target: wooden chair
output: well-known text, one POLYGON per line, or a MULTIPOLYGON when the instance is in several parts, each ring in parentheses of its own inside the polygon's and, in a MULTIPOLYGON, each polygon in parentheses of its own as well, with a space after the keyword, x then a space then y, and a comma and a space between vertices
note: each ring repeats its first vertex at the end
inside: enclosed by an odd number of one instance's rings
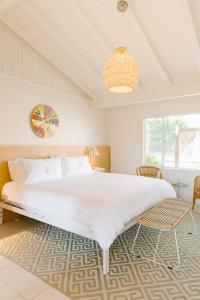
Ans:
POLYGON ((163 174, 160 168, 159 167, 151 166, 141 166, 136 169, 136 172, 138 176, 143 176, 155 178, 163 179, 163 174))
POLYGON ((199 175, 195 177, 194 182, 194 187, 193 196, 193 200, 192 209, 194 209, 195 203, 198 198, 200 201, 200 175, 199 175))

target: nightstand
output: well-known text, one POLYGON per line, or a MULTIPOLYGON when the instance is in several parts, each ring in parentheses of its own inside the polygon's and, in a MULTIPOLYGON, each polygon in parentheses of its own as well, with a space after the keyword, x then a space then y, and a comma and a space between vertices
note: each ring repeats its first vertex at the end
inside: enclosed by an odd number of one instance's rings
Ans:
POLYGON ((105 172, 105 168, 101 167, 94 167, 93 170, 100 172, 105 172))

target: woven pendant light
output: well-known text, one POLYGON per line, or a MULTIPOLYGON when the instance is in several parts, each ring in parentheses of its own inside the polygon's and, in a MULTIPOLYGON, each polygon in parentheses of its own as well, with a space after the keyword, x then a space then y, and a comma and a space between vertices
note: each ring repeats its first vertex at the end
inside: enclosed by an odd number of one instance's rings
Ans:
POLYGON ((129 53, 125 47, 118 47, 114 52, 112 56, 107 62, 104 68, 103 76, 105 83, 105 84, 109 91, 117 93, 125 93, 133 91, 133 89, 137 86, 139 75, 139 71, 138 66, 135 60, 129 53))

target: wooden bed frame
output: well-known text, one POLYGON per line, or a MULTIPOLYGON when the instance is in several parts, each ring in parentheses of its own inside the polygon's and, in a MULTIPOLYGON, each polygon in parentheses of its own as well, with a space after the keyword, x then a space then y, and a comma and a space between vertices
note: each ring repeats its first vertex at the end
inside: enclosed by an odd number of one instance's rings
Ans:
MULTIPOLYGON (((21 146, 9 145, 0 145, 0 192, 1 192, 3 185, 11 180, 9 174, 8 165, 7 161, 21 157, 26 158, 41 158, 50 157, 56 155, 64 155, 73 156, 86 155, 88 152, 88 147, 84 146, 42 146, 30 145, 26 146, 26 145, 21 146)), ((14 218, 14 214, 18 214, 49 224, 74 233, 78 234, 91 239, 95 240, 92 232, 88 230, 84 230, 71 224, 65 224, 57 220, 46 218, 34 213, 31 213, 25 210, 12 205, 6 203, 0 200, 0 224, 6 221, 14 218)), ((100 156, 96 157, 91 157, 91 163, 93 167, 99 167, 104 168, 108 173, 110 170, 110 146, 95 146, 100 154, 100 156)), ((103 250, 103 273, 106 275, 109 271, 109 248, 107 251, 103 250)), ((126 224, 121 232, 123 232, 135 224, 135 219, 126 224)))

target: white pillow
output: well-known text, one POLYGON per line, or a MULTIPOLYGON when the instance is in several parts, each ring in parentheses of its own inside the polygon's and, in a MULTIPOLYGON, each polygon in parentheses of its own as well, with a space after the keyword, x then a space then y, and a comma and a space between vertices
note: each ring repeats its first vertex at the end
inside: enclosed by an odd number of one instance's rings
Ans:
POLYGON ((61 162, 61 158, 59 157, 53 157, 55 158, 41 159, 17 159, 14 161, 10 161, 8 162, 11 179, 21 183, 29 183, 36 182, 44 180, 57 179, 62 177, 61 162))
POLYGON ((65 178, 65 176, 73 175, 84 174, 89 173, 93 171, 89 162, 89 160, 88 156, 72 157, 67 156, 63 156, 62 159, 62 174, 65 178))

